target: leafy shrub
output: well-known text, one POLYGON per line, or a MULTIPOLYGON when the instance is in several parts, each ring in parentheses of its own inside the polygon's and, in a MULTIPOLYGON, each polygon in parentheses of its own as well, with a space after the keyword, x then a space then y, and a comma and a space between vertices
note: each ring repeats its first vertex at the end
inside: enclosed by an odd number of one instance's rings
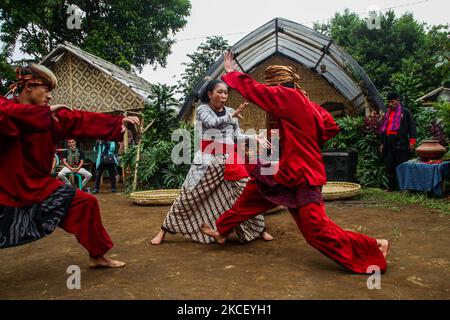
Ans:
POLYGON ((432 105, 432 107, 422 107, 418 108, 414 116, 416 122, 417 130, 417 145, 420 145, 423 140, 428 139, 435 139, 439 140, 440 144, 447 148, 449 143, 448 134, 450 131, 450 123, 445 121, 450 121, 450 103, 441 103, 443 102, 432 105))
POLYGON ((391 85, 387 87, 388 91, 398 93, 400 96, 402 105, 406 107, 414 114, 419 107, 420 107, 420 103, 415 101, 424 94, 421 90, 421 83, 420 78, 416 75, 412 73, 405 73, 401 72, 394 74, 391 78, 391 85))
POLYGON ((441 100, 433 104, 433 107, 437 112, 438 117, 441 119, 444 129, 444 131, 449 138, 450 134, 450 102, 441 100))
MULTIPOLYGON (((176 113, 173 107, 178 105, 178 101, 173 98, 175 87, 171 87, 166 85, 152 85, 152 93, 149 97, 150 101, 143 110, 144 128, 155 119, 151 127, 142 135, 140 159, 138 166, 138 180, 137 189, 142 190, 163 189, 180 188, 189 169, 189 165, 186 164, 176 165, 172 162, 171 155, 172 150, 176 143, 171 140, 172 132, 180 127, 191 131, 191 140, 193 135, 193 127, 187 124, 179 124, 176 113)), ((127 150, 122 158, 122 163, 124 167, 129 165, 132 169, 132 173, 128 178, 126 182, 126 192, 132 192, 137 152, 137 144, 127 150)))
POLYGON ((381 125, 381 116, 373 114, 368 117, 352 117, 348 116, 336 119, 337 123, 341 129, 340 133, 334 138, 327 142, 324 148, 335 150, 335 149, 344 150, 355 149, 358 153, 358 160, 356 177, 361 185, 371 187, 386 187, 388 182, 386 170, 382 162, 381 155, 379 151, 379 147, 381 143, 379 133, 379 129, 381 125))

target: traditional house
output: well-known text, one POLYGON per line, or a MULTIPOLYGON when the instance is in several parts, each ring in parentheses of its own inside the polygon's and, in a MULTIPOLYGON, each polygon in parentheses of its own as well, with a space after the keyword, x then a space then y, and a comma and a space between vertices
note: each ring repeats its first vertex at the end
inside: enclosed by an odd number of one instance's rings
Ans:
MULTIPOLYGON (((381 97, 374 85, 365 72, 353 58, 343 50, 333 43, 333 40, 306 26, 281 18, 275 18, 246 36, 241 40, 231 47, 235 54, 237 64, 242 71, 251 74, 258 82, 264 82, 264 71, 267 66, 275 64, 292 66, 302 78, 303 88, 308 92, 310 99, 323 106, 335 116, 361 114, 368 113, 374 110, 386 110, 381 97)), ((204 76, 196 85, 193 91, 183 105, 179 114, 179 119, 190 122, 194 121, 195 109, 198 103, 198 98, 209 80, 220 78, 223 73, 223 57, 220 57, 210 68, 204 76)), ((240 119, 241 127, 245 129, 251 128, 256 129, 273 128, 274 122, 266 112, 250 104, 243 112, 244 119, 240 119)), ((244 100, 237 92, 230 90, 228 106, 235 108, 244 100)))
POLYGON ((76 109, 107 113, 131 111, 136 111, 141 110, 144 106, 145 101, 149 94, 151 85, 145 80, 111 63, 96 56, 86 52, 75 46, 69 43, 60 45, 44 58, 40 63, 50 68, 55 74, 58 80, 58 84, 53 93, 53 103, 64 103, 76 109))
POLYGON ((439 100, 444 100, 442 101, 450 102, 450 88, 446 88, 442 86, 430 92, 416 100, 415 102, 421 102, 424 106, 428 106, 435 102, 439 100))
MULTIPOLYGON (((151 90, 151 84, 145 80, 105 60, 86 52, 67 42, 58 46, 39 63, 52 69, 58 80, 58 84, 53 93, 52 104, 66 104, 75 109, 96 112, 121 114, 125 112, 138 112, 143 108, 151 90)), ((92 150, 94 141, 86 139, 80 139, 79 143, 89 159, 95 163, 95 155, 92 150)))

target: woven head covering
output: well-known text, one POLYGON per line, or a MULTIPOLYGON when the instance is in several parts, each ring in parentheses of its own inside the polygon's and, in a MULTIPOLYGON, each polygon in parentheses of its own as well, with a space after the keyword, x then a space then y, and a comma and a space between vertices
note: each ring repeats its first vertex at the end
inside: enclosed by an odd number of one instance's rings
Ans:
POLYGON ((16 91, 24 88, 26 84, 32 84, 43 85, 47 86, 51 89, 55 88, 57 83, 57 79, 51 70, 44 66, 36 64, 31 64, 27 67, 16 67, 16 79, 17 81, 10 86, 10 90, 15 93, 16 91))
POLYGON ((265 81, 267 85, 274 85, 290 83, 294 84, 294 88, 300 91, 307 96, 308 96, 306 92, 302 89, 301 84, 301 79, 297 73, 296 74, 292 67, 286 66, 276 65, 272 65, 267 67, 265 71, 265 81))

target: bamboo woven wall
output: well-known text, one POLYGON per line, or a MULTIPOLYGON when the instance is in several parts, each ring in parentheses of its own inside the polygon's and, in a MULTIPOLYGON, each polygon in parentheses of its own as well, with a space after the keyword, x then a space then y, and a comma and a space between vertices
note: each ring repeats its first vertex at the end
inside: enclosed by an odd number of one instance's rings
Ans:
MULTIPOLYGON (((318 104, 322 104, 328 102, 342 103, 345 107, 345 114, 355 114, 357 112, 348 100, 344 97, 332 86, 323 78, 312 71, 302 66, 291 60, 281 56, 274 56, 249 72, 256 81, 264 83, 264 70, 270 65, 284 65, 293 67, 300 76, 302 80, 303 88, 308 94, 310 99, 318 104)), ((239 119, 240 125, 244 131, 251 128, 256 130, 261 129, 266 129, 268 125, 268 120, 267 113, 257 106, 250 104, 242 114, 245 119, 239 119)), ((233 108, 237 108, 244 100, 236 91, 230 88, 229 91, 229 97, 226 105, 233 108)), ((195 113, 195 106, 188 111, 184 118, 187 121, 192 123, 195 113)), ((339 115, 332 112, 334 116, 339 115)))
POLYGON ((71 53, 66 53, 60 61, 52 68, 58 80, 58 85, 53 92, 53 104, 61 103, 66 104, 74 108, 88 111, 109 113, 115 110, 136 110, 144 108, 144 100, 129 88, 111 76, 100 71, 71 53))

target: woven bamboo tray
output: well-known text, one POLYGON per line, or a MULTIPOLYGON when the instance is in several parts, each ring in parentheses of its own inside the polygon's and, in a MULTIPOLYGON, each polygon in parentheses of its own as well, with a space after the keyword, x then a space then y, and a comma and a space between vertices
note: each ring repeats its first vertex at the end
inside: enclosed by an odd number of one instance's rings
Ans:
POLYGON ((268 211, 264 212, 264 214, 273 214, 278 213, 282 211, 287 210, 287 208, 286 207, 279 205, 281 206, 278 206, 268 211))
POLYGON ((347 182, 333 182, 329 181, 324 187, 323 185, 322 193, 324 201, 337 200, 346 199, 351 198, 359 194, 361 190, 361 186, 359 184, 347 182))
MULTIPOLYGON (((149 206, 153 205, 157 206, 172 205, 174 201, 181 191, 181 189, 162 189, 158 190, 151 190, 131 193, 130 197, 135 204, 149 206)), ((361 186, 358 184, 347 182, 329 182, 322 188, 322 194, 325 201, 346 199, 351 198, 359 194, 361 190, 361 186)), ((274 213, 282 209, 282 207, 277 207, 266 213, 274 213)))
POLYGON ((140 205, 146 205, 150 206, 153 205, 157 206, 168 205, 172 205, 174 201, 181 191, 181 189, 160 189, 158 190, 151 190, 147 191, 135 192, 131 193, 130 196, 134 203, 140 205))

